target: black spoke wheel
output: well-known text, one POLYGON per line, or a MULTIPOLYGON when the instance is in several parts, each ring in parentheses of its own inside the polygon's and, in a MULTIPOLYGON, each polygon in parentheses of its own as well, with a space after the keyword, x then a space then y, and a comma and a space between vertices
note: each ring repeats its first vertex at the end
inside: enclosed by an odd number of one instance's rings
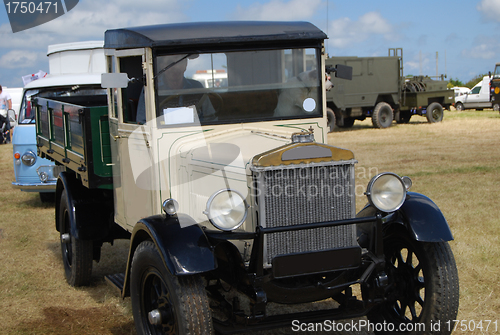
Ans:
POLYGON ((91 280, 93 256, 93 241, 81 240, 72 235, 69 214, 69 207, 67 199, 66 190, 64 190, 61 197, 59 205, 59 221, 60 241, 66 280, 70 286, 82 286, 89 285, 91 280))
POLYGON ((154 243, 150 241, 145 241, 138 246, 133 256, 131 275, 131 295, 133 312, 137 333, 146 335, 167 334, 213 334, 212 321, 207 294, 201 277, 195 275, 181 276, 173 276, 166 267, 154 243))
POLYGON ((390 126, 391 126, 394 117, 394 113, 392 108, 388 103, 384 102, 379 102, 375 107, 372 116, 372 123, 374 127, 379 128, 386 128, 390 126))
POLYGON ((459 290, 458 273, 452 252, 447 242, 428 243, 415 241, 404 229, 397 229, 384 239, 384 250, 386 257, 386 272, 389 282, 389 288, 386 295, 387 301, 379 307, 373 309, 368 315, 370 321, 376 323, 387 323, 394 326, 394 334, 450 334, 458 311, 459 297, 459 290), (417 328, 417 324, 425 324, 425 331, 417 328), (431 327, 440 322, 440 330, 431 327), (451 324, 451 331, 447 328, 451 324))
POLYGON ((444 114, 443 108, 442 105, 436 102, 433 102, 427 107, 426 114, 427 119, 429 123, 433 123, 440 122, 442 121, 444 114))

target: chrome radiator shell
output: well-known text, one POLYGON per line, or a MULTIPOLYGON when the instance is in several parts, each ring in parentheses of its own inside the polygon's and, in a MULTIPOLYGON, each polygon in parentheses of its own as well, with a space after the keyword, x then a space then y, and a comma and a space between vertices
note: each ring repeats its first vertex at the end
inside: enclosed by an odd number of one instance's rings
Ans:
MULTIPOLYGON (((283 227, 309 223, 333 221, 347 219, 355 217, 355 186, 354 169, 355 159, 346 161, 335 161, 316 163, 283 165, 262 167, 252 167, 254 184, 256 213, 261 226, 265 228, 283 227)), ((264 241, 264 267, 271 267, 274 256, 335 249, 345 247, 356 246, 356 225, 349 225, 266 234, 264 241)))

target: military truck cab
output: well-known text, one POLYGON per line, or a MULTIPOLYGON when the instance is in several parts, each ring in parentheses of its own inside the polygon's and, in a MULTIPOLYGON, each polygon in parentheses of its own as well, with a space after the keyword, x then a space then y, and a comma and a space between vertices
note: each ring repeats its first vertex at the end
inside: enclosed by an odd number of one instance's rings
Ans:
MULTIPOLYGON (((325 91, 324 32, 306 22, 213 22, 176 24, 108 30, 105 34, 106 73, 102 77, 102 86, 107 88, 107 100, 69 101, 39 98, 36 104, 39 153, 65 167, 57 182, 56 227, 59 232, 67 282, 76 286, 90 283, 92 260, 99 260, 101 244, 119 238, 130 238, 130 248, 125 273, 106 277, 126 297, 130 296, 138 334, 195 334, 225 333, 290 326, 293 320, 308 322, 368 315, 371 321, 401 324, 429 323, 455 319, 458 306, 458 276, 448 241, 453 237, 440 209, 426 196, 410 192, 411 180, 389 172, 375 176, 367 187, 367 205, 358 215, 355 209, 355 158, 352 151, 328 145, 325 91), (322 311, 270 314, 268 304, 299 304, 331 298, 338 303, 322 311), (203 85, 193 78, 198 71, 213 71, 225 69, 227 85, 203 85), (363 296, 356 297, 351 288, 360 284, 363 296)), ((348 78, 349 71, 341 65, 331 71, 348 78)))

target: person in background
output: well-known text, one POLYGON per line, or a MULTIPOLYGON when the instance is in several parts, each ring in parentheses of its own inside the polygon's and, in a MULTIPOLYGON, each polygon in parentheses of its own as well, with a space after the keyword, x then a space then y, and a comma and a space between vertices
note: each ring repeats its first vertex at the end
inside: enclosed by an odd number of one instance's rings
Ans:
POLYGON ((0 115, 5 118, 6 128, 9 132, 9 137, 6 139, 8 143, 12 137, 12 130, 10 126, 10 121, 8 115, 8 110, 13 108, 12 107, 12 101, 11 97, 8 92, 3 92, 2 87, 0 84, 0 115))

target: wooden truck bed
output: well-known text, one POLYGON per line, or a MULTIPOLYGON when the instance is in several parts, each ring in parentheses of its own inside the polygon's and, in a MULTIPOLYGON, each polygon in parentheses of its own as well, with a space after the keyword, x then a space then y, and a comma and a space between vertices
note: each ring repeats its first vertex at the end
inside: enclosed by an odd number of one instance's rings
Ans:
MULTIPOLYGON (((83 185, 89 188, 97 188, 112 189, 112 173, 108 110, 107 106, 95 106, 96 102, 89 99, 84 106, 66 102, 37 97, 32 103, 36 111, 36 128, 38 153, 41 157, 45 157, 54 160, 56 164, 65 166, 67 170, 75 172, 81 180, 83 185)), ((81 98, 78 102, 84 102, 81 98)))

